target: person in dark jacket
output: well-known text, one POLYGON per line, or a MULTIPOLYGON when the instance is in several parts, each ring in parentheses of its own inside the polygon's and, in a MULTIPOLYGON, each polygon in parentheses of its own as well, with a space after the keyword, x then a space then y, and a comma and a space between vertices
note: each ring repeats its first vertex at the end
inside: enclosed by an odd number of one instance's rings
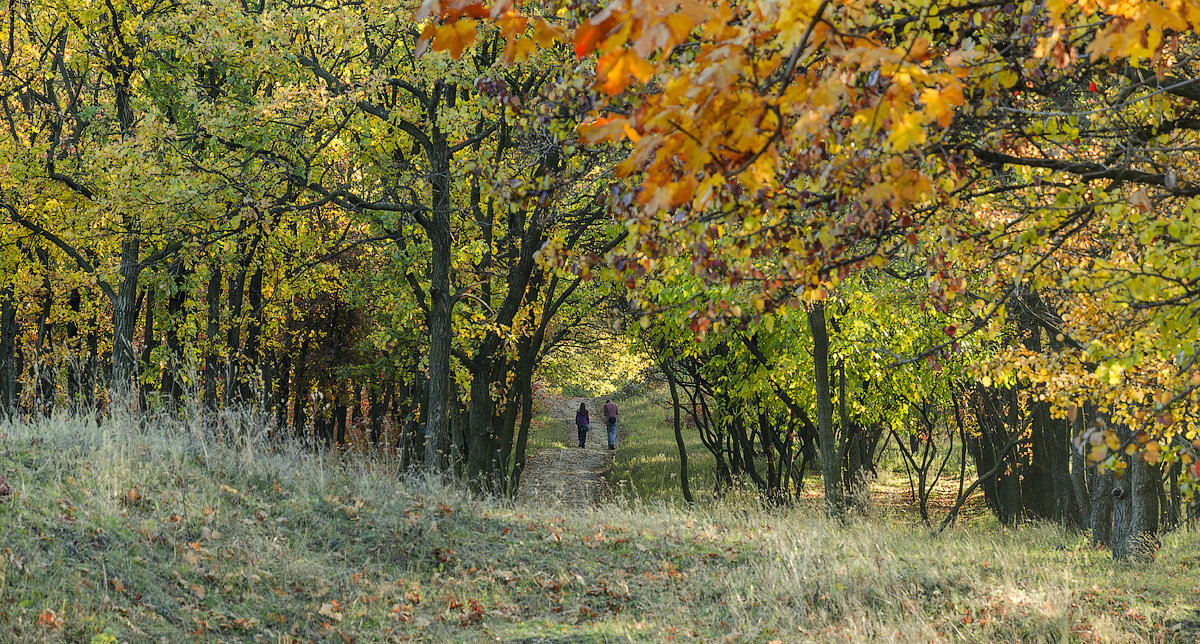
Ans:
POLYGON ((582 401, 576 413, 576 423, 578 431, 579 448, 585 448, 586 435, 590 428, 590 420, 588 411, 585 404, 582 401))

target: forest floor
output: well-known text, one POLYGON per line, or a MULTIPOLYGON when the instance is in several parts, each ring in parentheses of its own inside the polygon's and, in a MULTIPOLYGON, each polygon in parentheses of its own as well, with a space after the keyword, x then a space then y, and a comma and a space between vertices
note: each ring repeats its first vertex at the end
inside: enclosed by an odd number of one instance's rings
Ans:
MULTIPOLYGON (((90 419, 62 417, 0 424, 0 642, 366 642, 501 642, 512 644, 690 641, 735 642, 1192 642, 1200 635, 1200 533, 1181 530, 1164 535, 1157 563, 1114 566, 1109 553, 1091 548, 1085 535, 1036 524, 1004 529, 983 517, 935 535, 913 519, 881 511, 832 524, 810 505, 764 506, 751 496, 699 497, 696 505, 642 499, 640 492, 656 480, 673 490, 668 452, 650 454, 650 446, 666 440, 657 408, 623 401, 628 440, 618 446, 613 475, 632 481, 599 504, 565 501, 553 485, 517 501, 476 496, 401 476, 392 461, 354 453, 314 453, 292 443, 271 442, 262 432, 223 431, 169 419, 109 418, 99 427, 90 419)), ((559 444, 558 452, 609 457, 601 450, 577 450, 568 414, 580 401, 563 399, 541 416, 535 447, 559 444)), ((598 470, 574 465, 548 479, 598 470)))
MULTIPOLYGON (((563 396, 546 396, 540 402, 551 419, 544 431, 561 434, 561 447, 558 440, 553 440, 554 445, 537 449, 528 459, 518 491, 518 501, 577 507, 596 506, 610 497, 609 475, 614 455, 607 447, 607 438, 602 412, 603 398, 597 399, 563 396), (577 447, 577 431, 574 419, 580 402, 586 403, 592 421, 583 450, 577 447)), ((623 437, 618 426, 618 450, 623 437)))

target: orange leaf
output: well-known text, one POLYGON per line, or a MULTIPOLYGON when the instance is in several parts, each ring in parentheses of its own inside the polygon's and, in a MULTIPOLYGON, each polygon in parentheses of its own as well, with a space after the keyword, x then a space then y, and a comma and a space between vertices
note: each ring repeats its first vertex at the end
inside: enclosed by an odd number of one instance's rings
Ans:
POLYGON ((48 627, 51 629, 57 628, 61 622, 56 612, 51 609, 44 609, 39 615, 37 621, 39 625, 48 627))
POLYGON ((544 47, 548 47, 553 44, 555 40, 566 41, 566 32, 561 28, 551 24, 544 19, 540 19, 534 23, 531 36, 538 45, 544 47))
POLYGON ((602 88, 610 95, 615 95, 627 87, 630 83, 631 76, 642 82, 648 81, 654 74, 654 67, 631 50, 623 49, 602 56, 597 62, 597 76, 603 79, 602 88))
POLYGON ((578 126, 579 135, 584 142, 591 143, 609 140, 615 140, 628 126, 628 119, 616 117, 601 117, 589 123, 583 123, 578 126))
POLYGON ((597 45, 608 35, 616 21, 614 16, 610 15, 598 23, 591 21, 580 26, 575 32, 575 53, 578 59, 595 51, 597 45))
POLYGON ((533 51, 537 49, 536 44, 531 40, 527 38, 523 38, 511 37, 506 44, 503 54, 503 59, 509 63, 527 59, 533 51))
POLYGON ((473 19, 464 19, 437 27, 432 42, 433 49, 447 51, 453 58, 460 58, 464 50, 474 43, 477 34, 476 30, 477 20, 473 19))
POLYGON ((694 26, 693 20, 679 14, 672 14, 666 18, 665 23, 671 34, 673 44, 677 44, 686 40, 694 26))
POLYGON ((522 15, 515 12, 509 12, 499 18, 495 21, 496 26, 500 29, 501 34, 511 38, 524 34, 528 27, 529 22, 528 17, 522 15))

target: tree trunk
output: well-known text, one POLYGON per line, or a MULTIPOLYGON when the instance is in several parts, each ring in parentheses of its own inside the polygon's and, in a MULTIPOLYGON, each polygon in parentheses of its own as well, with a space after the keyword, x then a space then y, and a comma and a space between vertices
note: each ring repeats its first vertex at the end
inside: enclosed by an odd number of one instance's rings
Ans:
POLYGON ((163 336, 169 357, 167 366, 162 375, 161 393, 167 400, 172 410, 177 410, 182 403, 184 395, 183 386, 179 376, 184 366, 183 346, 178 332, 184 318, 184 306, 188 295, 187 278, 188 271, 181 261, 176 261, 171 268, 173 290, 167 301, 167 319, 163 336))
POLYGON ((16 386, 17 382, 16 363, 16 340, 18 328, 17 319, 17 307, 14 287, 8 283, 0 292, 0 420, 16 412, 16 386))
POLYGON ((473 489, 480 490, 486 488, 487 466, 491 459, 493 437, 492 430, 495 413, 495 406, 491 396, 491 385, 496 380, 494 363, 488 356, 480 356, 471 372, 470 393, 467 434, 467 462, 466 475, 468 483, 473 489))
POLYGON ((829 339, 826 324, 824 302, 817 302, 812 305, 807 315, 813 339, 814 370, 817 410, 817 422, 820 444, 825 500, 825 510, 828 517, 841 520, 844 514, 844 504, 842 496, 840 453, 834 432, 833 421, 833 409, 829 373, 829 339))
POLYGON ((243 255, 242 265, 235 275, 229 277, 227 310, 228 328, 226 332, 226 355, 224 393, 226 406, 231 407, 239 405, 246 401, 242 398, 241 349, 241 317, 249 258, 243 255))
POLYGON ((222 272, 218 262, 214 261, 210 267, 211 272, 206 290, 206 302, 208 316, 206 334, 208 349, 205 357, 203 405, 206 410, 213 411, 217 408, 217 386, 219 370, 218 338, 220 331, 220 310, 222 278, 222 272))
POLYGON ((244 367, 247 372, 243 377, 241 385, 241 398, 243 402, 258 399, 260 408, 267 398, 263 393, 270 382, 269 361, 261 350, 263 311, 263 268, 256 269, 251 277, 247 291, 249 310, 249 318, 247 322, 244 356, 244 367))
POLYGON ((1119 561, 1124 561, 1130 559, 1132 542, 1131 523, 1132 508, 1131 499, 1131 473, 1127 471, 1123 477, 1113 477, 1113 486, 1110 492, 1112 500, 1112 515, 1111 538, 1113 558, 1119 561))
POLYGON ((451 432, 449 412, 450 404, 450 365, 451 357, 453 296, 450 290, 451 239, 450 220, 452 206, 450 180, 450 151, 443 137, 439 137, 435 148, 430 151, 432 199, 432 209, 426 230, 431 243, 430 274, 430 304, 428 320, 430 339, 428 358, 428 383, 425 443, 425 470, 429 475, 444 476, 449 473, 449 459, 451 432))
POLYGON ((1130 558, 1137 561, 1151 561, 1155 558, 1159 545, 1158 532, 1160 507, 1158 494, 1160 473, 1158 466, 1149 464, 1138 454, 1131 457, 1130 477, 1130 526, 1128 532, 1130 543, 1128 549, 1130 558))
POLYGON ((680 402, 675 375, 671 367, 663 363, 662 370, 667 379, 670 394, 672 402, 673 418, 673 427, 680 464, 680 482, 682 495, 687 503, 695 503, 690 489, 689 482, 687 452, 682 433, 680 407, 680 402))
POLYGON ((518 489, 520 481, 526 462, 525 458, 532 412, 532 389, 527 384, 522 394, 522 401, 521 420, 515 446, 514 462, 509 487, 509 495, 515 495, 518 489))
POLYGON ((69 354, 67 368, 67 404, 73 408, 78 408, 79 404, 78 398, 82 387, 83 365, 82 348, 79 341, 79 328, 78 323, 81 311, 81 296, 79 288, 73 288, 68 297, 68 304, 71 314, 65 326, 65 336, 67 349, 69 354))
POLYGON ((469 410, 466 405, 462 403, 457 380, 452 378, 451 383, 449 407, 448 411, 451 431, 450 466, 450 472, 453 477, 460 480, 464 478, 467 461, 470 455, 470 448, 467 437, 469 418, 469 410))
POLYGON ((287 307, 286 320, 280 332, 283 336, 282 343, 277 360, 277 367, 275 371, 275 383, 273 387, 272 398, 275 409, 275 426, 277 431, 281 431, 288 425, 288 409, 290 398, 290 390, 289 386, 292 367, 292 354, 294 338, 292 307, 287 307))
POLYGON ((120 277, 113 313, 112 366, 113 377, 111 385, 116 397, 129 395, 134 384, 132 380, 135 375, 137 360, 133 340, 137 314, 136 307, 136 299, 141 268, 139 261, 139 239, 131 234, 123 241, 119 273, 120 277))
POLYGON ((347 438, 347 416, 348 408, 347 401, 351 394, 349 388, 344 382, 338 385, 334 395, 333 414, 333 421, 335 430, 334 441, 336 445, 345 445, 347 438))
POLYGON ((1096 475, 1092 483, 1092 491, 1090 523, 1092 542, 1094 546, 1109 548, 1113 546, 1113 522, 1116 482, 1111 471, 1106 471, 1102 474, 1096 475))
MULTIPOLYGON (((157 345, 155 330, 155 313, 156 289, 153 283, 147 286, 145 293, 145 310, 143 322, 143 345, 139 363, 141 373, 146 374, 150 372, 153 352, 157 345)), ((148 404, 147 395, 150 387, 139 387, 139 406, 145 412, 148 404)))
POLYGON ((97 314, 92 316, 86 338, 87 348, 87 361, 84 368, 83 379, 83 408, 92 411, 95 407, 95 400, 99 363, 99 333, 97 329, 99 322, 97 314))
MULTIPOLYGON (((33 365, 37 383, 36 392, 36 406, 40 414, 45 417, 50 417, 54 407, 55 373, 55 367, 50 356, 51 327, 50 318, 53 302, 53 291, 48 275, 44 280, 44 291, 38 325, 38 331, 35 344, 34 361, 33 365)), ((43 265, 48 264, 48 258, 43 257, 43 265)))

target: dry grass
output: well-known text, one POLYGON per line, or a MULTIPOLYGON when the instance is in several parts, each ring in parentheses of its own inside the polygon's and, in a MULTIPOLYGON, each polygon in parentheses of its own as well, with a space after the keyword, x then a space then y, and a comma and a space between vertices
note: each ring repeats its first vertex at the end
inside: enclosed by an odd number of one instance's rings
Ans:
POLYGON ((111 420, 101 426, 70 418, 0 426, 0 469, 15 491, 0 507, 0 641, 427 641, 659 641, 670 639, 749 641, 1185 641, 1195 633, 1170 628, 1195 614, 1199 588, 1185 566, 1194 564, 1198 541, 1194 534, 1168 535, 1158 563, 1146 568, 1115 568, 1103 553, 1086 548, 1081 537, 1036 525, 1016 531, 974 528, 931 537, 926 530, 889 519, 859 519, 845 525, 828 524, 810 509, 771 510, 744 498, 697 510, 628 500, 591 510, 564 510, 470 497, 430 485, 402 481, 386 464, 351 456, 339 460, 268 441, 256 433, 215 436, 197 424, 111 420))

